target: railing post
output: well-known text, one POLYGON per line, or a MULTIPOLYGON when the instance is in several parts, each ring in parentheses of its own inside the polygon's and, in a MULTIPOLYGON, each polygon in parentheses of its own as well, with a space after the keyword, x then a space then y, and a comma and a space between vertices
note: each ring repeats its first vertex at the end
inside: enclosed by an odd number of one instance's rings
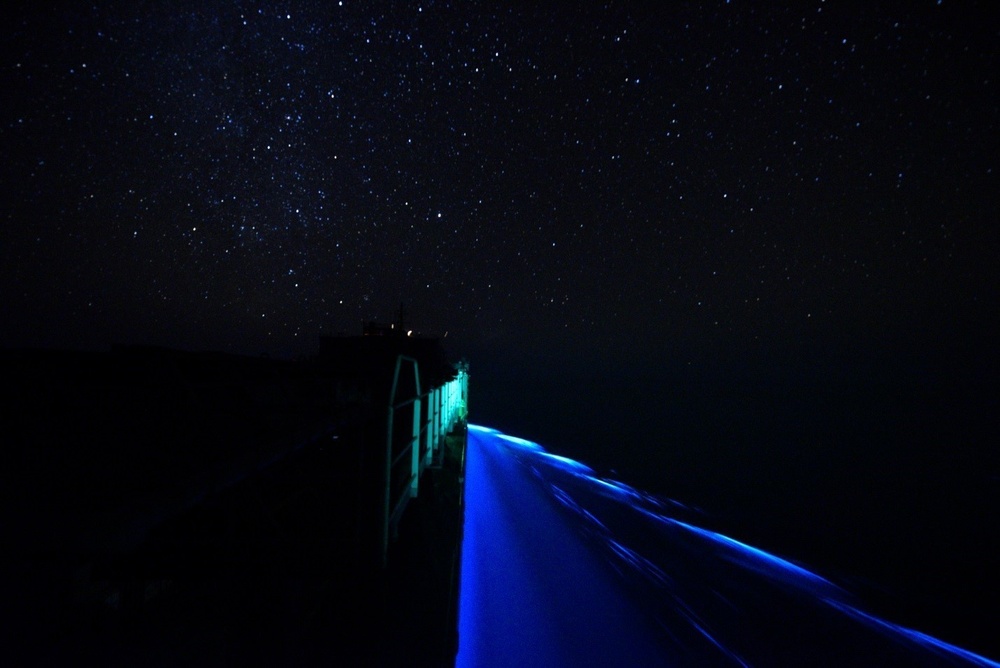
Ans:
POLYGON ((465 376, 464 372, 460 372, 459 377, 458 389, 459 401, 458 409, 459 411, 459 419, 463 419, 466 405, 465 396, 465 376))
POLYGON ((458 388, 460 382, 457 377, 452 383, 452 427, 454 427, 457 422, 458 418, 459 394, 458 388))
POLYGON ((447 416, 447 431, 450 432, 454 424, 454 381, 449 381, 447 388, 447 397, 448 401, 447 416))
POLYGON ((440 435, 440 409, 439 404, 440 388, 435 388, 434 393, 434 432, 435 450, 441 449, 442 445, 440 435))
POLYGON ((421 401, 419 397, 414 400, 412 405, 413 409, 412 432, 410 440, 411 454, 411 477, 410 490, 411 498, 416 498, 418 493, 419 480, 421 472, 420 449, 420 421, 421 401))
POLYGON ((435 452, 439 446, 437 425, 438 415, 437 400, 438 388, 434 388, 429 398, 431 409, 431 414, 429 417, 431 421, 430 429, 432 433, 432 436, 435 452))
POLYGON ((442 387, 442 438, 446 437, 449 431, 448 418, 448 390, 447 384, 442 387))
POLYGON ((427 416, 425 426, 427 433, 428 466, 432 464, 436 461, 437 445, 433 432, 434 408, 433 400, 434 394, 434 389, 428 391, 426 399, 427 405, 427 416))
POLYGON ((438 398, 438 434, 439 442, 443 443, 446 432, 444 426, 444 389, 443 387, 439 389, 438 398))

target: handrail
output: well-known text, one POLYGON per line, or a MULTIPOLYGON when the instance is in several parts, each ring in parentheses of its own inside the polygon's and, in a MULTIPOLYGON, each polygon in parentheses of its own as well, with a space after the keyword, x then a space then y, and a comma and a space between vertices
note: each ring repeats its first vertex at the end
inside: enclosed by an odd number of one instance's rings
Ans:
POLYGON ((410 499, 418 497, 420 477, 427 467, 440 467, 444 454, 444 441, 457 422, 466 420, 468 392, 468 370, 463 366, 459 367, 455 379, 421 393, 418 361, 411 357, 398 355, 387 410, 383 506, 381 540, 381 565, 386 566, 390 538, 397 535, 399 522, 410 499), (412 406, 412 418, 405 445, 394 455, 393 446, 397 445, 396 426, 397 412, 412 406), (404 363, 412 364, 415 382, 415 395, 397 401, 400 371, 404 363), (395 479, 403 480, 402 489, 394 490, 395 479), (408 461, 410 466, 394 475, 398 467, 405 466, 408 461))

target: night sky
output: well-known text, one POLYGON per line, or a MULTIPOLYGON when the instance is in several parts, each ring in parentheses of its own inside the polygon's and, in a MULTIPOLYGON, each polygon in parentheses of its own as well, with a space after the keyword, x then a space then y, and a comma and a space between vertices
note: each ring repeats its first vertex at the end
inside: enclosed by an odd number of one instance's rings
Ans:
POLYGON ((1000 25, 990 3, 925 0, 899 3, 767 2, 602 3, 99 2, 33 3, 8 11, 0 53, 0 346, 106 350, 118 342, 298 359, 317 352, 319 334, 360 334, 363 320, 389 321, 402 302, 415 333, 443 338, 448 353, 471 360, 471 417, 710 510, 713 524, 749 541, 914 595, 891 613, 914 611, 910 624, 996 654, 997 552, 985 544, 1000 508, 999 393, 1000 231, 998 200, 1000 25))
POLYGON ((860 340, 951 343, 982 332, 997 305, 997 23, 985 3, 919 2, 863 7, 816 1, 784 7, 747 2, 683 3, 655 11, 627 3, 585 4, 573 9, 482 3, 342 3, 32 3, 8 18, 2 49, 0 286, 4 345, 106 348, 110 343, 136 343, 286 357, 314 353, 320 332, 358 334, 363 319, 389 320, 402 301, 415 331, 444 336, 454 353, 567 351, 614 361, 739 354, 746 348, 860 340))

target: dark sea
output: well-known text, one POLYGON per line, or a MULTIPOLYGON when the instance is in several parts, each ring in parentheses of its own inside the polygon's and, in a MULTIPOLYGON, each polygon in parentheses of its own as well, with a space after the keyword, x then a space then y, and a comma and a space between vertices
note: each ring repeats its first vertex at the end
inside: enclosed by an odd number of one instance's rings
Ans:
POLYGON ((538 360, 523 365, 518 358, 471 361, 469 421, 537 442, 551 452, 582 461, 601 475, 700 509, 701 524, 800 564, 854 592, 878 615, 996 660, 1000 659, 1000 463, 996 447, 1000 398, 995 354, 966 350, 958 354, 921 355, 921 351, 774 355, 725 362, 661 364, 656 366, 588 369, 586 364, 538 360))

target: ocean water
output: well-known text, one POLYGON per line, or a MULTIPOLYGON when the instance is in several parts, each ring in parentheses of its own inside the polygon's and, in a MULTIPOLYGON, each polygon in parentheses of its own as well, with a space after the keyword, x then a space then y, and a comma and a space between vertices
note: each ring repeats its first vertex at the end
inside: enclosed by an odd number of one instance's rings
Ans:
POLYGON ((698 508, 704 525, 803 564, 857 593, 875 613, 997 660, 1000 644, 995 632, 1000 615, 999 541, 1000 467, 995 435, 1000 406, 992 374, 981 366, 873 358, 776 365, 759 361, 707 369, 684 365, 670 368, 590 372, 558 365, 472 364, 469 420, 536 441, 554 453, 583 461, 605 476, 698 508))

